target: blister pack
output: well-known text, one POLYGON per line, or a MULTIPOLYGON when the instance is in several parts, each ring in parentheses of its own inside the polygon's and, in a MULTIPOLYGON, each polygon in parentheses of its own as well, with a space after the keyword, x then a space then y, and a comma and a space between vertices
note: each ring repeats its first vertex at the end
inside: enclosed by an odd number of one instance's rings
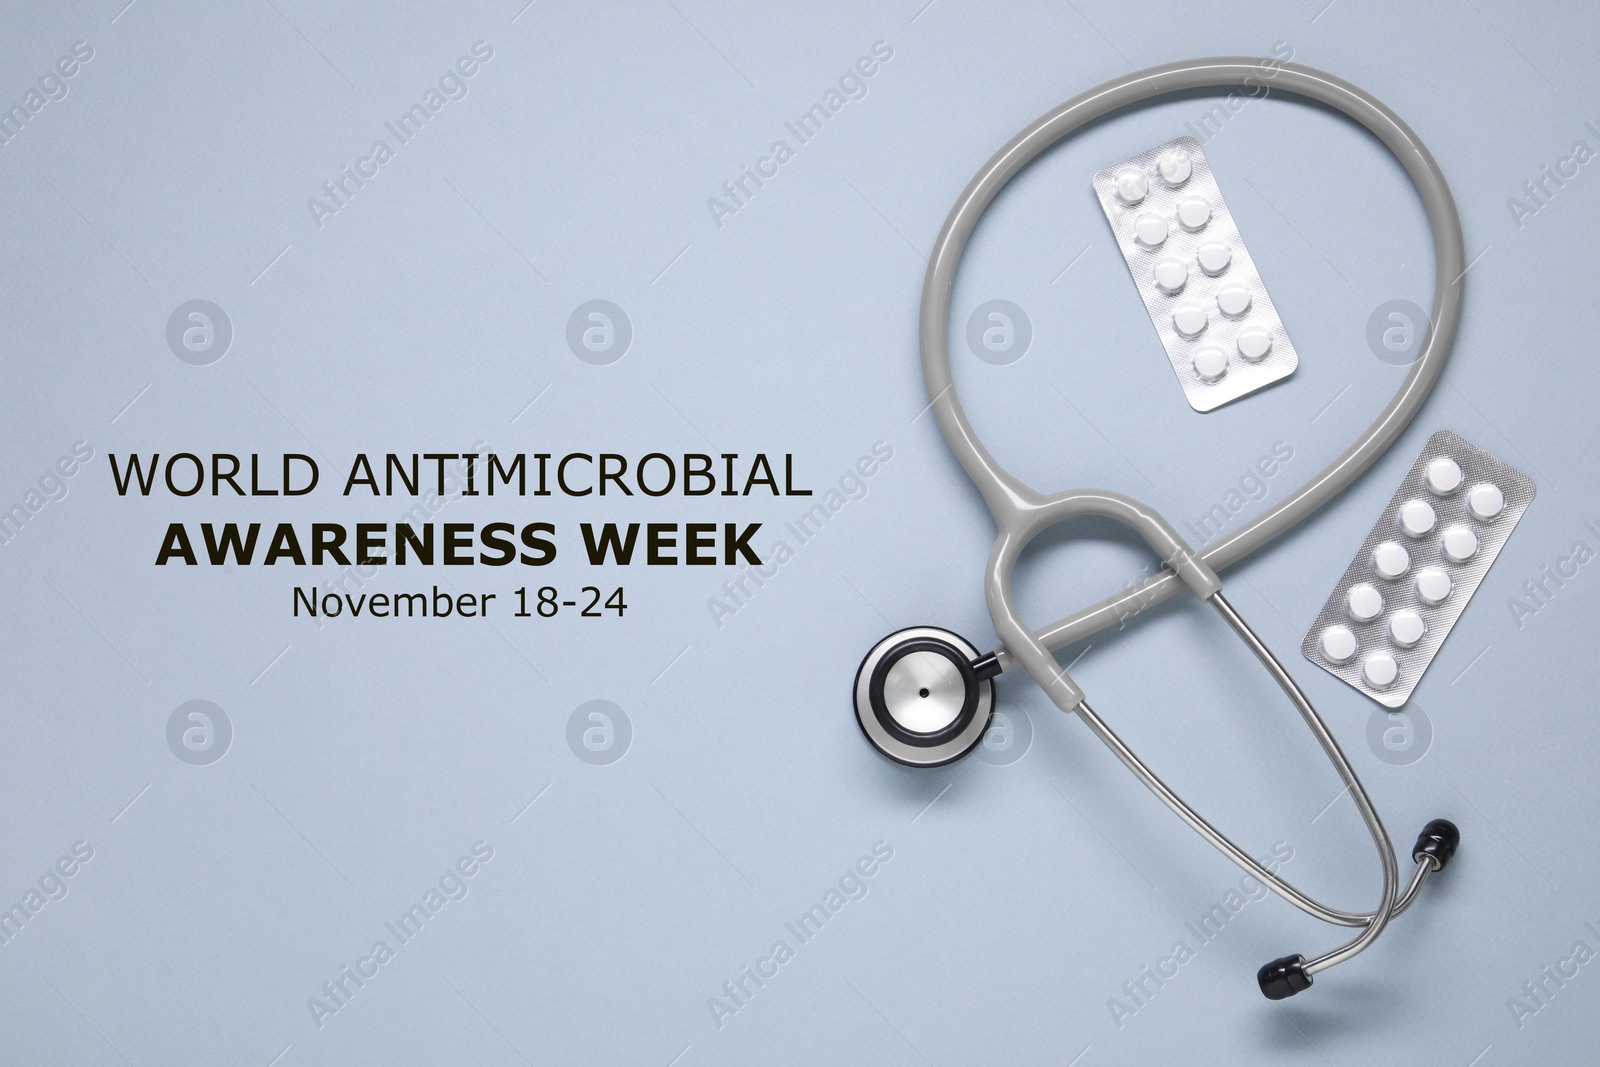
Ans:
POLYGON ((1299 360, 1197 140, 1186 135, 1097 172, 1092 183, 1135 283, 1191 407, 1205 413, 1292 374, 1299 360))
POLYGON ((1404 705, 1535 495, 1533 480, 1448 429, 1432 435, 1307 633, 1302 648, 1306 657, 1385 706, 1397 708, 1404 705))

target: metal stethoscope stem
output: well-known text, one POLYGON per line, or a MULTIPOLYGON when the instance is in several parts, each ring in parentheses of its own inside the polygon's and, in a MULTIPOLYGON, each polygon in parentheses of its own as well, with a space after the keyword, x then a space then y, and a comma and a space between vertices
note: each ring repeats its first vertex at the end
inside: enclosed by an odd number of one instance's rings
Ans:
POLYGON ((1349 959, 1373 943, 1390 919, 1408 907, 1433 867, 1431 859, 1421 860, 1403 899, 1398 896, 1397 862, 1386 829, 1338 744, 1303 692, 1221 593, 1215 593, 1210 602, 1268 670, 1294 704, 1349 790, 1373 839, 1383 867, 1384 885, 1381 904, 1374 913, 1353 914, 1324 906, 1260 864, 1190 807, 1135 755, 1085 701, 1078 704, 1075 712, 1130 770, 1177 815, 1217 849, 1286 900, 1318 919, 1340 925, 1364 928, 1354 940, 1305 963, 1304 972, 1309 975, 1349 959))

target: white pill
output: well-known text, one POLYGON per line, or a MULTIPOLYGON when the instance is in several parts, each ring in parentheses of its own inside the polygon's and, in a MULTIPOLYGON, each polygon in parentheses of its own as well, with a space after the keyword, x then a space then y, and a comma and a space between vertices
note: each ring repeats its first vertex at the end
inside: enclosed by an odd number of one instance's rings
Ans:
POLYGON ((1162 155, 1157 164, 1158 172, 1163 183, 1170 187, 1178 187, 1187 182, 1192 175, 1192 165, 1189 153, 1181 149, 1173 149, 1162 155))
POLYGON ((1410 609, 1404 609, 1396 612, 1391 618, 1389 625, 1389 635, 1395 644, 1403 648, 1410 648, 1415 646, 1427 632, 1426 623, 1420 614, 1410 609))
POLYGON ((1356 636, 1349 627, 1337 624, 1328 627, 1322 632, 1319 642, 1322 653, 1330 661, 1336 663, 1344 663, 1353 658, 1359 648, 1356 636))
POLYGON ((1424 602, 1430 605, 1438 605, 1448 599, 1453 589, 1453 581, 1443 569, 1436 567, 1427 567, 1419 571, 1416 582, 1417 593, 1424 602))
POLYGON ((1264 359, 1272 349, 1272 334, 1264 327, 1250 326, 1241 331, 1237 339, 1237 348, 1242 358, 1251 363, 1257 363, 1264 359))
POLYGON ((1155 284, 1164 294, 1173 295, 1182 290, 1187 283, 1189 271, 1186 265, 1177 259, 1165 258, 1157 262, 1152 272, 1155 284))
POLYGON ((1411 560, 1408 551, 1397 542, 1385 542, 1377 545, 1373 552, 1374 567, 1378 574, 1386 579, 1393 580, 1399 578, 1409 569, 1411 560))
POLYGON ((1207 328, 1208 316, 1204 308, 1195 304, 1184 304, 1175 309, 1172 316, 1174 327, 1181 336, 1191 338, 1197 336, 1207 328))
POLYGON ((1418 538, 1425 536, 1434 529, 1436 521, 1435 511, 1427 502, 1419 500, 1412 500, 1401 506, 1399 517, 1402 529, 1409 537, 1418 538))
POLYGON ((1212 212, 1208 201, 1200 196, 1189 196, 1180 201, 1177 206, 1177 218, 1180 225, 1188 231, 1197 231, 1204 228, 1210 221, 1212 212))
POLYGON ((1231 251, 1228 245, 1219 241, 1209 241, 1202 244, 1197 251, 1197 262, 1205 273, 1213 276, 1221 274, 1231 264, 1231 251))
POLYGON ((1500 489, 1494 485, 1485 483, 1474 487, 1469 494, 1468 501, 1469 510, 1474 517, 1483 521, 1491 520, 1499 516, 1504 508, 1504 496, 1500 489))
POLYGON ((1136 242, 1147 248, 1159 247, 1168 238, 1169 228, 1166 220, 1151 212, 1147 212, 1138 216, 1134 223, 1133 232, 1136 242))
POLYGON ((1457 525, 1447 528, 1443 533, 1441 540, 1442 548, 1446 557, 1454 562, 1460 563, 1469 560, 1477 553, 1480 544, 1476 535, 1469 527, 1457 525))
POLYGON ((1461 484, 1463 475, 1460 466, 1450 457, 1438 457, 1430 462, 1426 468, 1425 479, 1429 487, 1434 493, 1442 496, 1452 494, 1461 484))
POLYGON ((1224 315, 1231 318, 1236 318, 1246 313, 1251 306, 1252 298, 1249 289, 1240 284, 1232 283, 1222 287, 1217 293, 1217 305, 1224 315))
POLYGON ((1393 685, 1398 676, 1398 664, 1393 656, 1384 652, 1377 652, 1368 656, 1362 664, 1362 677, 1366 683, 1376 689, 1386 689, 1393 685))
POLYGON ((1138 170, 1130 168, 1119 173, 1115 179, 1115 189, 1118 199, 1130 206, 1140 203, 1148 193, 1149 183, 1144 173, 1138 170))
POLYGON ((1228 355, 1221 347, 1207 346, 1196 352, 1193 361, 1194 370, 1203 380, 1209 383, 1218 381, 1226 375, 1228 367, 1228 355))
POLYGON ((1375 586, 1369 583, 1359 583, 1348 590, 1346 600, 1347 611, 1351 618, 1359 622, 1368 622, 1378 617, 1383 610, 1384 598, 1375 586))

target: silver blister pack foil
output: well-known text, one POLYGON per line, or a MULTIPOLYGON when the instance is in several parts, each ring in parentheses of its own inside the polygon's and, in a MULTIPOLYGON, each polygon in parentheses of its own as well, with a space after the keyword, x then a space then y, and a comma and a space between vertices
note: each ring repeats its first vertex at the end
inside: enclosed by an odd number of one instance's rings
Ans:
POLYGON ((1096 172, 1092 183, 1135 283, 1190 405, 1198 412, 1208 412, 1290 375, 1299 360, 1197 140, 1186 135, 1096 172), (1179 325, 1194 326, 1197 313, 1204 316, 1203 328, 1189 336, 1179 325), (1220 260, 1219 246, 1227 251, 1226 266, 1210 271, 1220 260), (1170 285, 1182 267, 1182 286, 1174 291, 1170 285), (1164 223, 1165 235, 1155 243, 1148 239, 1162 231, 1157 223, 1164 223), (1236 309, 1247 296, 1247 306, 1236 314, 1225 313, 1236 309))
POLYGON ((1445 428, 1431 436, 1309 630, 1301 647, 1306 657, 1390 709, 1404 705, 1534 497, 1536 487, 1530 478, 1445 428), (1450 463, 1460 470, 1459 485, 1445 493, 1439 490, 1453 479, 1450 463), (1434 513, 1430 530, 1418 535, 1427 517, 1419 502, 1434 513), (1499 491, 1499 511, 1490 515, 1496 496, 1486 486, 1499 491), (1387 678, 1392 664, 1394 678, 1387 686, 1373 683, 1387 678), (1397 545, 1406 553, 1404 561, 1392 548, 1397 545))

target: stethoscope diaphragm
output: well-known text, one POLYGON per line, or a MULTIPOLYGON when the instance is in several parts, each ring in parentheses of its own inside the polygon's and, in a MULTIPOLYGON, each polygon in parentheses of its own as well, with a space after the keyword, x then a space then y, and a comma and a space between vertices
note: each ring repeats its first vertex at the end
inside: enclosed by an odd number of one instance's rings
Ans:
POLYGON ((910 766, 929 767, 955 762, 980 743, 994 707, 992 677, 981 677, 972 665, 981 657, 977 649, 957 634, 937 627, 914 627, 892 633, 872 647, 857 672, 854 691, 858 723, 872 746, 891 759, 910 766))

